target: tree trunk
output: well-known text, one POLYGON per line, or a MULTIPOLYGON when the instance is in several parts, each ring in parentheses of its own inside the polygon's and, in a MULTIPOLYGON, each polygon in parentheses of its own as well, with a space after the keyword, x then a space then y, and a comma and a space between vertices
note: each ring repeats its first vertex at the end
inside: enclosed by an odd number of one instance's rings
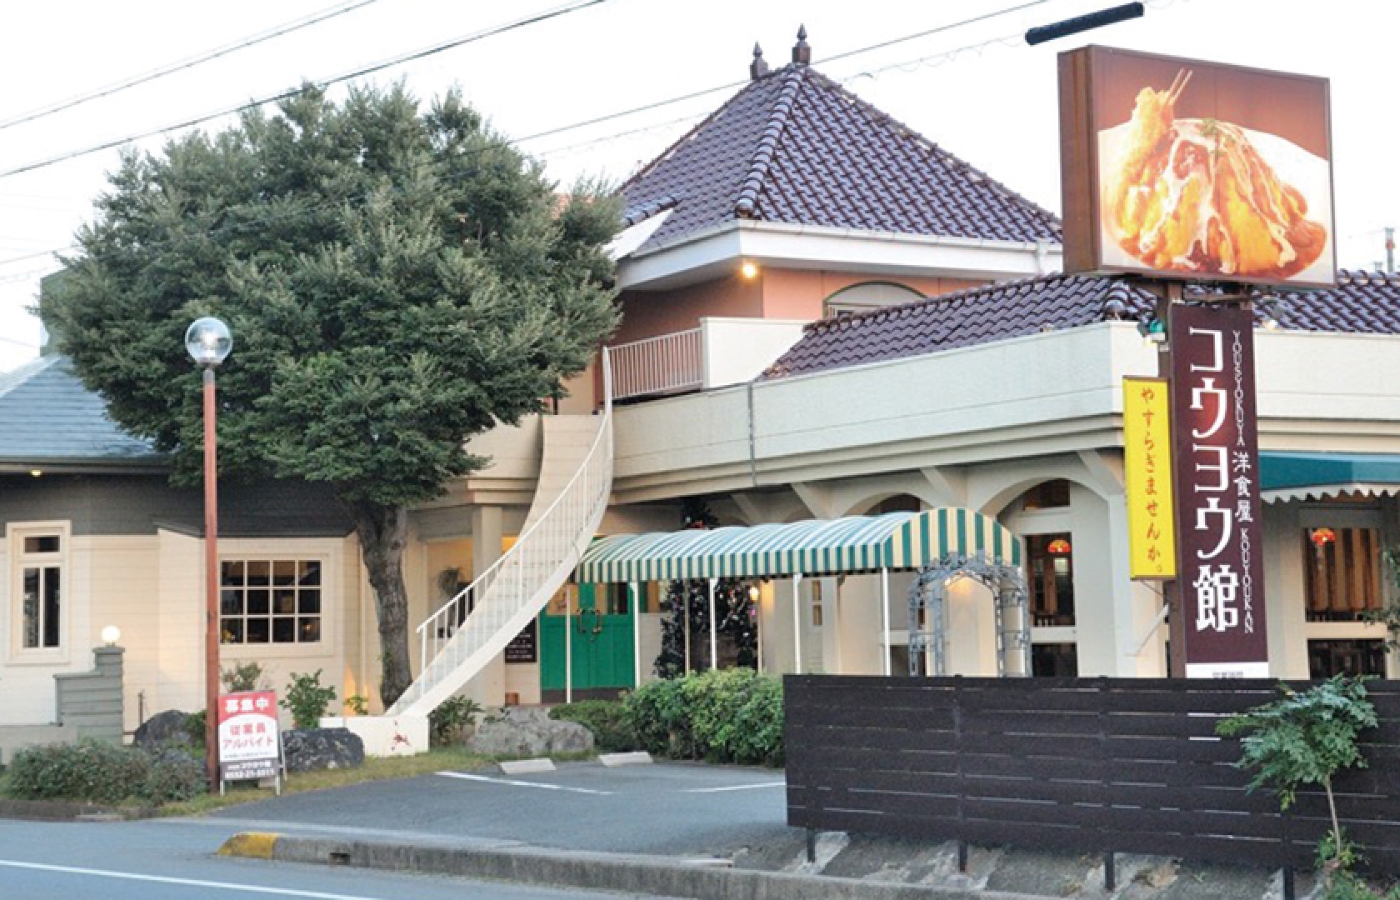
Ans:
POLYGON ((361 502, 350 506, 370 583, 375 595, 381 649, 382 675, 379 693, 386 709, 406 691, 412 680, 409 656, 408 625, 408 604, 402 564, 407 541, 407 512, 405 508, 361 502))

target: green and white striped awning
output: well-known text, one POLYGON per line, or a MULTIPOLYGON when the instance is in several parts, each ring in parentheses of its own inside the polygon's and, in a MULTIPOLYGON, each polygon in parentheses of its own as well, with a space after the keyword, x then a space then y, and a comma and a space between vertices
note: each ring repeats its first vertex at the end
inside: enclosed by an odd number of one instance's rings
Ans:
POLYGON ((810 576, 921 568, 955 556, 981 558, 991 563, 1020 566, 1022 552, 1020 539, 994 519, 964 508, 942 508, 920 512, 904 512, 782 524, 613 536, 595 541, 584 554, 578 568, 579 583, 640 582, 715 577, 810 576))

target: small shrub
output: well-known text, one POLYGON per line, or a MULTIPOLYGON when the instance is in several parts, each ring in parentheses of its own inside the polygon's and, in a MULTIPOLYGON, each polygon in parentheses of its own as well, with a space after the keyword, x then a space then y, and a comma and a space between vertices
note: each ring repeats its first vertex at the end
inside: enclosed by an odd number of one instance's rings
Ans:
POLYGON ((202 765, 187 754, 177 751, 154 755, 141 750, 88 739, 74 744, 50 744, 27 748, 17 752, 9 769, 8 791, 17 798, 40 800, 64 800, 110 805, 131 801, 154 805, 189 799, 205 790, 205 777, 202 765))
POLYGON ((286 695, 279 704, 291 714, 295 728, 304 730, 319 728, 319 722, 337 696, 334 687, 320 685, 322 669, 318 669, 314 674, 303 674, 292 672, 286 695))
POLYGON ((624 708, 641 747, 653 755, 672 758, 694 758, 694 740, 681 688, 686 676, 679 678, 658 680, 646 683, 624 698, 624 708))
POLYGON ((1347 846, 1339 824, 1332 779, 1347 768, 1364 768, 1368 764, 1357 743, 1360 733, 1379 724, 1376 711, 1369 699, 1364 679, 1354 679, 1339 675, 1301 692, 1282 684, 1279 699, 1221 721, 1216 731, 1223 736, 1242 735, 1239 767, 1256 770, 1249 784, 1250 791, 1263 786, 1275 790, 1284 811, 1295 802, 1297 789, 1308 784, 1321 786, 1326 794, 1331 815, 1330 843, 1324 847, 1323 877, 1343 869, 1349 860, 1347 846))
POLYGON ((50 744, 26 748, 17 752, 9 769, 9 789, 14 796, 24 799, 47 800, 71 800, 115 805, 132 794, 145 776, 142 760, 119 746, 86 738, 75 744, 50 744))
POLYGON ((186 801, 203 793, 207 786, 207 775, 203 763, 180 751, 169 750, 157 755, 141 752, 149 761, 145 778, 134 793, 135 797, 145 803, 158 806, 169 803, 186 801))
POLYGON ((687 675, 680 678, 650 682, 624 698, 624 707, 641 747, 654 754, 674 758, 700 758, 723 763, 781 765, 783 758, 783 716, 781 682, 774 676, 760 675, 743 667, 687 675))
POLYGON ((235 693, 259 691, 267 689, 263 676, 265 672, 259 663, 251 661, 239 664, 230 669, 220 669, 220 680, 226 693, 235 693))
POLYGON ((348 697, 344 700, 344 707, 353 714, 357 716, 363 716, 368 714, 369 708, 369 699, 363 695, 356 694, 348 697))
POLYGON ((445 701, 429 714, 430 742, 431 746, 450 746, 463 743, 467 729, 484 709, 471 698, 463 695, 456 695, 445 701))
POLYGON ((551 719, 576 722, 588 728, 594 736, 595 748, 600 752, 617 752, 638 749, 638 740, 622 702, 615 700, 594 699, 553 707, 549 714, 551 719))
POLYGON ((1383 892, 1371 886, 1352 872, 1341 871, 1329 881, 1321 895, 1321 900, 1400 900, 1400 885, 1396 885, 1383 892))

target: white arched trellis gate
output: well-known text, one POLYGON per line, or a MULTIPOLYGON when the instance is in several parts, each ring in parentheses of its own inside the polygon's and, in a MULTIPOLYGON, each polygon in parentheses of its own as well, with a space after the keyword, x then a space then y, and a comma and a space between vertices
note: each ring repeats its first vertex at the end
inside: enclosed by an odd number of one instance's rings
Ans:
POLYGON ((1031 674, 1031 650, 1030 617, 1025 577, 1019 565, 996 561, 988 554, 974 556, 952 553, 921 570, 910 586, 908 631, 910 676, 947 675, 947 595, 949 587, 960 578, 968 578, 983 584, 991 591, 994 604, 997 670, 998 676, 1031 674))

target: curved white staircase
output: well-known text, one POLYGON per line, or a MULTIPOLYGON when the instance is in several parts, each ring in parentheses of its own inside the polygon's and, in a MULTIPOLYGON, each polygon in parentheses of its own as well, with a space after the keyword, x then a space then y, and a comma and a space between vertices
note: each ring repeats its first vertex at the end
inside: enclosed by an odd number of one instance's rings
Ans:
POLYGON ((476 676, 545 606, 570 575, 602 520, 611 493, 613 460, 612 389, 608 350, 604 347, 601 358, 604 386, 604 407, 600 415, 545 417, 544 446, 538 487, 520 539, 501 558, 418 627, 422 662, 420 674, 404 693, 384 715, 425 716, 476 676))

